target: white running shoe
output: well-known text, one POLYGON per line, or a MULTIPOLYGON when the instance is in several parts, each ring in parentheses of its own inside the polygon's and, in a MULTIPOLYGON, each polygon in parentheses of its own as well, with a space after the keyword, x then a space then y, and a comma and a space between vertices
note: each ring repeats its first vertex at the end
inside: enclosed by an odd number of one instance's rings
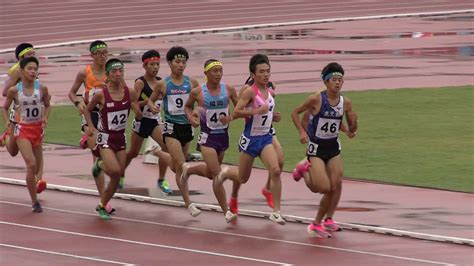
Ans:
POLYGON ((283 218, 280 212, 274 212, 270 215, 269 219, 274 222, 279 224, 282 225, 286 224, 286 222, 283 218))
POLYGON ((195 205, 194 203, 193 203, 188 206, 188 211, 192 217, 197 217, 201 212, 195 205))
POLYGON ((188 181, 189 176, 188 176, 187 172, 191 165, 190 164, 185 162, 185 163, 182 164, 182 173, 180 179, 181 184, 186 184, 188 181))
POLYGON ((162 150, 160 149, 162 148, 158 145, 154 145, 147 147, 144 152, 146 154, 152 154, 156 151, 162 150))
POLYGON ((227 211, 225 215, 225 219, 227 223, 230 223, 234 221, 238 216, 238 215, 231 212, 232 211, 227 211))

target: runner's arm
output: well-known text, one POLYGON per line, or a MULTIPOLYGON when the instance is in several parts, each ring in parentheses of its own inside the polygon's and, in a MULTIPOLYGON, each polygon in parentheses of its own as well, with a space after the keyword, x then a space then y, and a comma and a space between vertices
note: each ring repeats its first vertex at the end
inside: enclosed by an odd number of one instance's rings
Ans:
POLYGON ((5 83, 4 87, 2 91, 2 95, 5 97, 7 97, 8 90, 12 87, 16 85, 16 84, 20 78, 20 69, 16 69, 16 70, 12 72, 9 76, 9 78, 5 83))
POLYGON ((5 128, 8 128, 10 124, 10 120, 8 116, 9 112, 9 109, 17 93, 16 87, 10 87, 7 91, 6 96, 5 103, 4 101, 2 116, 5 123, 5 128))
POLYGON ((80 70, 77 74, 74 82, 68 93, 68 97, 73 104, 77 107, 80 113, 82 113, 86 109, 86 105, 84 101, 83 97, 77 95, 77 93, 81 86, 84 83, 86 76, 85 70, 80 70))
POLYGON ((186 103, 185 104, 184 110, 187 118, 193 127, 196 127, 200 125, 199 117, 195 115, 195 112, 193 112, 195 102, 197 101, 201 92, 201 87, 199 86, 192 89, 188 99, 186 103))

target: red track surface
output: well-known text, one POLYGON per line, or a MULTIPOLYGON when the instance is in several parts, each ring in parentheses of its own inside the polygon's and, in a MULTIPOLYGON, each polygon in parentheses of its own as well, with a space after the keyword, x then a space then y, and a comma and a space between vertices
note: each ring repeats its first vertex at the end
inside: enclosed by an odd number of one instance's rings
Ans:
MULTIPOLYGON (((113 221, 103 222, 91 211, 98 201, 96 197, 51 191, 46 191, 41 196, 45 212, 41 214, 31 214, 26 188, 0 184, 0 237, 3 244, 0 248, 0 265, 34 265, 73 264, 96 265, 109 263, 151 265, 167 264, 174 265, 265 265, 270 261, 283 264, 314 265, 321 263, 329 265, 373 265, 472 264, 474 260, 471 247, 346 231, 338 233, 333 240, 309 239, 302 224, 273 225, 270 221, 254 218, 240 217, 237 226, 226 225, 221 214, 206 211, 197 219, 191 218, 184 209, 119 200, 112 202, 119 210, 113 221), (74 258, 65 254, 87 257, 74 258), (100 262, 91 258, 110 261, 100 262), (255 259, 268 261, 258 263, 255 259)), ((2 1, 0 11, 0 49, 10 48, 23 41, 40 44, 192 29, 358 16, 449 10, 472 9, 474 5, 468 1, 367 1, 345 1, 337 4, 325 1, 223 1, 176 1, 172 3, 152 1, 133 1, 121 2, 106 0, 99 3, 64 1, 60 4, 56 1, 2 1)), ((371 224, 435 234, 472 238, 472 195, 419 189, 346 182, 338 217, 343 221, 371 224), (367 201, 367 191, 377 191, 381 195, 378 201, 367 201), (423 195, 425 201, 411 201, 406 197, 399 196, 408 194, 423 195), (346 211, 362 205, 373 211, 357 213, 346 211), (428 195, 438 195, 427 201, 428 195), (349 194, 350 190, 361 194, 349 194)), ((88 162, 88 154, 65 150, 46 152, 46 172, 51 183, 93 188, 92 180, 78 180, 88 176, 89 168, 79 167, 78 162, 88 162)), ((290 183, 286 180, 284 186, 284 214, 294 214, 311 217, 320 198, 308 192, 302 184, 290 183)), ((1 150, 0 175, 23 180, 23 163, 20 157, 10 158, 1 150)), ((258 195, 258 189, 264 181, 257 179, 257 183, 243 187, 242 207, 268 211, 258 195)), ((78 66, 62 72, 51 70, 51 84, 59 95, 68 89, 78 66)), ((133 189, 153 186, 154 181, 143 181, 146 176, 156 172, 155 167, 145 167, 134 161, 135 173, 143 178, 128 184, 133 189)), ((196 201, 214 203, 209 183, 191 180, 191 187, 205 194, 193 197, 196 201)), ((115 42, 117 53, 134 45, 134 41, 115 42)), ((356 24, 373 33, 378 23, 362 23, 356 24)), ((235 80, 236 85, 246 74, 239 65, 235 80)), ((209 49, 210 44, 202 39, 192 45, 209 49)), ((137 63, 130 73, 134 76, 141 70, 137 63)), ((146 42, 142 41, 137 49, 148 49, 146 42)), ((244 65, 248 59, 236 58, 237 63, 244 65)), ((198 75, 200 67, 189 70, 198 75)), ((181 44, 193 41, 183 37, 181 44)), ((390 64, 397 65, 396 58, 391 58, 390 64)), ((281 75, 278 79, 285 80, 287 76, 281 75)), ((331 56, 321 58, 326 62, 331 56)), ((404 44, 394 43, 395 48, 404 44)), ((319 66, 309 70, 313 73, 319 66)), ((360 59, 354 56, 354 63, 360 59)), ((448 63, 460 64, 454 60, 448 63)), ((263 174, 256 169, 256 175, 263 174)))

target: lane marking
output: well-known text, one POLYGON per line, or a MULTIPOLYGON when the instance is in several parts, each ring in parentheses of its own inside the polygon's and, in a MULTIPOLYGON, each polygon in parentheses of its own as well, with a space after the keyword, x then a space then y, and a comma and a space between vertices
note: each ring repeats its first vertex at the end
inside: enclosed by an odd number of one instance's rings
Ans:
MULTIPOLYGON (((281 243, 302 246, 319 248, 351 253, 381 257, 418 262, 422 262, 439 265, 453 265, 448 263, 434 261, 419 259, 379 253, 364 251, 342 248, 300 242, 277 239, 252 235, 248 235, 229 232, 206 229, 194 227, 183 226, 150 221, 135 219, 120 217, 114 217, 113 220, 118 220, 128 222, 162 226, 180 229, 190 230, 208 233, 218 234, 236 237, 281 243)), ((97 214, 55 208, 47 207, 42 207, 44 209, 67 213, 74 214, 97 217, 97 214)), ((30 208, 31 206, 27 204, 6 201, 0 200, 0 203, 14 205, 22 206, 30 208)), ((240 216, 240 209, 239 214, 240 216)))
POLYGON ((279 265, 292 265, 285 263, 279 262, 246 257, 227 254, 194 249, 184 248, 172 246, 158 244, 146 242, 136 241, 125 239, 109 237, 91 234, 79 233, 80 232, 67 231, 51 228, 15 223, 0 221, 0 224, 6 225, 46 231, 65 234, 78 236, 113 241, 146 246, 156 247, 168 249, 188 252, 209 255, 249 261, 256 262, 279 265))
MULTIPOLYGON (((367 16, 347 17, 324 19, 299 21, 281 22, 273 23, 253 24, 227 27, 205 28, 197 29, 155 33, 134 35, 117 36, 105 38, 100 38, 104 41, 112 41, 132 39, 148 38, 153 37, 168 36, 189 34, 196 33, 204 33, 237 30, 262 28, 283 26, 287 26, 309 24, 315 24, 335 22, 357 21, 375 19, 398 18, 437 15, 446 15, 468 13, 474 12, 474 9, 466 9, 462 10, 454 10, 429 12, 404 13, 383 15, 367 16)), ((35 46, 36 49, 72 45, 90 43, 97 38, 92 39, 82 40, 62 42, 40 45, 35 46)), ((15 48, 7 48, 5 49, 0 49, 0 53, 14 52, 15 48)), ((82 38, 88 38, 91 36, 85 36, 82 38)), ((74 33, 79 31, 70 31, 74 33)), ((26 35, 29 37, 32 35, 26 35)))
POLYGON ((51 251, 39 249, 31 248, 3 243, 0 243, 0 246, 11 248, 24 250, 36 252, 49 254, 61 256, 70 257, 80 259, 90 260, 94 261, 107 263, 114 264, 129 266, 133 266, 134 264, 127 263, 108 260, 100 259, 92 257, 88 257, 70 254, 51 251))
MULTIPOLYGON (((409 231, 381 227, 361 225, 351 223, 337 222, 344 229, 362 232, 376 233, 378 234, 402 237, 426 240, 447 243, 474 246, 474 239, 470 239, 437 235, 421 233, 409 231)), ((182 201, 156 198, 122 193, 115 193, 114 198, 122 199, 132 201, 147 202, 157 204, 179 207, 184 207, 184 202, 182 201)), ((48 189, 64 192, 71 192, 79 194, 98 196, 98 194, 96 190, 48 184, 48 189)), ((269 218, 270 213, 243 209, 239 209, 239 215, 260 218, 269 218)), ((289 222, 308 224, 313 221, 313 219, 294 215, 282 215, 288 223, 289 222)), ((26 186, 26 181, 22 180, 6 178, 0 176, 0 183, 16 185, 26 186)), ((216 205, 208 204, 194 203, 202 210, 217 212, 222 212, 220 207, 216 205)))

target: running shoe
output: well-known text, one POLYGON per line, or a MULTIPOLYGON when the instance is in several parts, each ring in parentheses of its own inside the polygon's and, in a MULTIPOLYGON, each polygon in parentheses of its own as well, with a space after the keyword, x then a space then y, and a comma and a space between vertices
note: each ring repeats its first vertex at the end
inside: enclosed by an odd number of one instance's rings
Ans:
POLYGON ((225 215, 225 219, 227 223, 230 223, 234 221, 238 216, 237 214, 230 212, 232 211, 227 211, 225 215))
POLYGON ((270 191, 265 187, 263 188, 262 188, 261 192, 262 194, 266 199, 268 206, 273 209, 274 208, 274 204, 272 195, 270 191))
POLYGON ((326 218, 323 223, 323 226, 326 231, 342 231, 342 228, 331 219, 333 218, 326 218))
MULTIPOLYGON (((115 213, 116 209, 112 207, 110 203, 107 203, 104 208, 105 208, 105 209, 109 214, 113 214, 115 213)), ((96 212, 99 212, 99 206, 96 207, 96 212)))
POLYGON ((43 180, 38 180, 36 184, 36 191, 38 194, 44 191, 47 187, 47 182, 43 180))
POLYGON ((172 190, 169 185, 169 182, 166 180, 158 180, 157 184, 160 189, 166 194, 168 195, 172 194, 172 190))
POLYGON ((97 158, 94 163, 92 169, 92 174, 94 178, 100 177, 99 176, 102 171, 101 166, 100 168, 100 164, 101 160, 98 158, 97 158))
POLYGON ((42 213, 42 211, 43 211, 41 206, 39 202, 35 202, 32 206, 32 212, 37 213, 42 213))
POLYGON ((121 177, 119 180, 118 188, 121 189, 125 188, 124 187, 124 181, 125 177, 121 177))
POLYGON ((80 148, 85 149, 88 147, 87 140, 88 139, 87 134, 83 133, 79 142, 79 144, 80 148))
POLYGON ((287 224, 286 223, 286 222, 283 218, 280 212, 273 212, 269 217, 270 220, 281 225, 287 224))
POLYGON ((307 232, 312 236, 314 236, 320 238, 331 238, 332 236, 330 233, 325 230, 321 224, 317 224, 311 223, 307 228, 307 232))
POLYGON ((201 212, 195 205, 196 204, 192 203, 188 206, 188 210, 191 216, 193 217, 197 217, 201 212))
POLYGON ((111 218, 110 214, 107 211, 104 207, 99 204, 96 208, 96 210, 98 213, 100 218, 104 220, 110 220, 111 218))
POLYGON ((238 202, 237 198, 231 197, 229 201, 229 208, 232 213, 238 214, 238 202))
POLYGON ((190 166, 190 164, 186 163, 186 162, 182 164, 182 173, 180 179, 181 184, 186 184, 188 181, 189 176, 187 172, 189 170, 190 166))
POLYGON ((308 172, 308 170, 311 165, 309 161, 305 160, 296 164, 296 165, 292 172, 294 180, 297 182, 299 182, 301 178, 303 178, 304 173, 307 172, 308 172))

